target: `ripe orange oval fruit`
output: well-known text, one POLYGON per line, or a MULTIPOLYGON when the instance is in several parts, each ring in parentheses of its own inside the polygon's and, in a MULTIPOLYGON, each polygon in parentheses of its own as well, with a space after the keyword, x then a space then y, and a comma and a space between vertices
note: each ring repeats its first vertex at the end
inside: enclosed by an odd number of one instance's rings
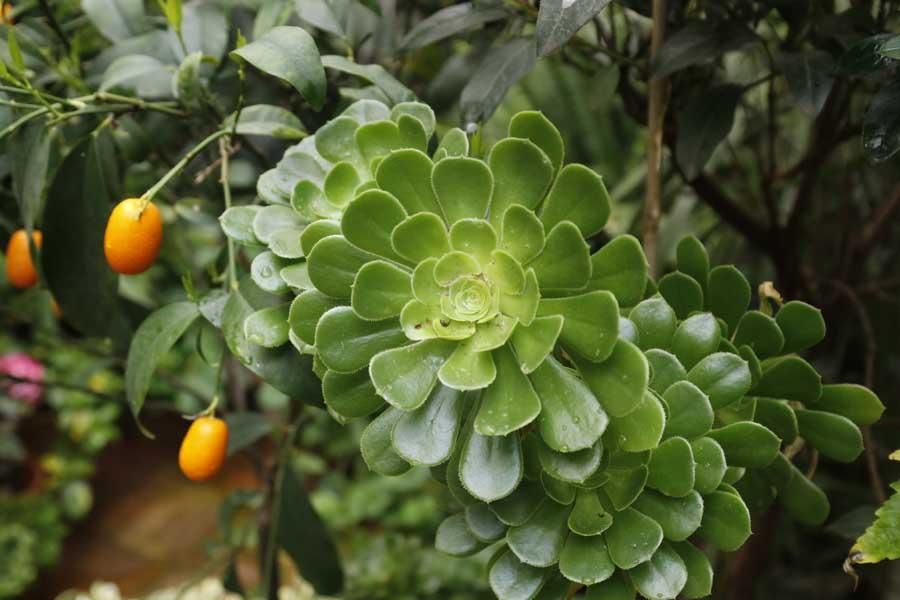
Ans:
POLYGON ((146 271, 155 261, 159 252, 162 240, 162 221, 158 208, 151 202, 142 210, 143 201, 138 198, 128 198, 119 203, 112 212, 107 223, 104 239, 104 252, 108 263, 113 270, 121 274, 137 274, 146 271))
POLYGON ((194 481, 204 481, 214 476, 220 469, 225 459, 228 442, 228 426, 224 421, 215 417, 199 417, 193 421, 182 442, 179 453, 179 465, 185 476, 194 481))
POLYGON ((2 5, 2 9, 0 9, 0 24, 6 24, 13 25, 15 22, 12 16, 13 6, 9 3, 4 2, 2 5))
MULTIPOLYGON (((7 278, 14 287, 21 288, 27 288, 32 286, 38 281, 38 275, 30 251, 27 234, 24 229, 19 229, 13 233, 8 243, 6 253, 6 268, 7 278)), ((40 248, 42 241, 42 233, 38 230, 33 230, 33 238, 36 247, 40 248)))

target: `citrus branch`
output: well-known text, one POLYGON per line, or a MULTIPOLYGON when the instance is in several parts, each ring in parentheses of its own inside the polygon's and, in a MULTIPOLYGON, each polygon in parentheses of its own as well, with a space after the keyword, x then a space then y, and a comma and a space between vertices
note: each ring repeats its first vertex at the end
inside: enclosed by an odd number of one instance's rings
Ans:
MULTIPOLYGON (((658 233, 661 210, 662 185, 661 168, 663 132, 667 100, 667 78, 650 76, 649 84, 648 122, 647 183, 643 217, 643 242, 651 276, 657 273, 657 251, 658 233)), ((666 14, 666 0, 653 0, 652 14, 653 20, 651 39, 651 64, 661 48, 665 36, 666 14)))
POLYGON ((197 156, 208 146, 215 141, 229 133, 227 130, 218 130, 203 140, 182 157, 160 180, 142 195, 143 202, 142 209, 146 207, 152 200, 155 195, 176 176, 197 156))

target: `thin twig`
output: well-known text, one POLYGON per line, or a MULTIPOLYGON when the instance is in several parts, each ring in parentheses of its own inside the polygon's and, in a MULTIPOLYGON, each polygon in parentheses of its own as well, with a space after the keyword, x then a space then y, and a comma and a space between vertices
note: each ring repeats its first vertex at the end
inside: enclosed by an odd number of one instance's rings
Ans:
MULTIPOLYGON (((836 280, 827 280, 826 282, 842 294, 851 304, 855 310, 864 334, 866 347, 864 369, 864 385, 870 389, 874 387, 875 360, 877 353, 877 345, 873 325, 865 307, 854 290, 842 281, 836 280)), ((879 504, 883 504, 887 498, 883 481, 878 468, 876 448, 869 425, 861 427, 864 441, 866 460, 870 483, 874 495, 879 504)))
POLYGON ((893 213, 900 209, 900 184, 895 189, 889 201, 879 206, 874 215, 872 220, 863 230, 863 236, 857 248, 857 253, 862 256, 866 255, 884 231, 887 225, 891 222, 890 218, 893 213))
MULTIPOLYGON (((663 132, 667 100, 667 79, 662 77, 651 77, 649 83, 647 175, 646 192, 643 214, 643 242, 649 266, 650 277, 655 276, 657 269, 657 250, 659 223, 661 215, 662 180, 661 171, 663 132)), ((657 55, 664 41, 666 21, 666 0, 653 0, 652 10, 653 22, 651 37, 651 64, 657 55)))
MULTIPOLYGON (((221 156, 202 169, 198 171, 194 178, 193 182, 196 186, 202 183, 219 168, 222 162, 221 156)), ((230 146, 229 152, 229 156, 232 156, 242 148, 241 142, 238 142, 230 146)))
MULTIPOLYGON (((224 137, 219 140, 221 172, 220 180, 223 190, 225 207, 226 211, 232 207, 231 189, 229 178, 229 167, 230 157, 233 152, 229 145, 230 138, 224 137)), ((232 238, 226 235, 227 253, 227 275, 225 283, 225 289, 228 294, 236 290, 238 285, 236 272, 234 244, 232 238)))
POLYGON ((46 387, 56 388, 74 392, 78 392, 100 397, 108 398, 113 397, 113 395, 99 391, 94 390, 88 387, 73 383, 58 380, 48 379, 37 380, 33 379, 20 377, 9 374, 1 374, 0 379, 9 380, 14 383, 23 383, 34 384, 46 387))

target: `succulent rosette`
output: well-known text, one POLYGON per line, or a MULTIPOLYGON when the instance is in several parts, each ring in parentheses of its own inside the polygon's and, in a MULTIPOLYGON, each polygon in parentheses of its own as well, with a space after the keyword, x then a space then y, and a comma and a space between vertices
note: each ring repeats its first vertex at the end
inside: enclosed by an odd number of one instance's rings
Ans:
POLYGON ((824 385, 814 367, 797 354, 824 338, 825 324, 817 309, 798 301, 783 303, 771 287, 761 287, 758 308, 750 310, 753 293, 745 277, 731 265, 712 268, 706 250, 696 238, 686 238, 677 247, 677 271, 652 282, 640 244, 631 236, 617 236, 593 253, 587 239, 596 240, 611 211, 602 178, 584 165, 564 165, 564 145, 555 127, 538 112, 518 113, 484 160, 470 155, 467 135, 455 128, 429 146, 435 120, 425 105, 408 103, 393 107, 359 102, 288 152, 277 168, 260 179, 260 197, 273 203, 253 210, 251 242, 269 246, 254 261, 254 280, 267 291, 296 293, 294 300, 250 315, 244 323, 248 342, 266 346, 292 344, 313 357, 327 408, 337 419, 372 418, 361 438, 362 455, 371 469, 390 476, 424 464, 463 507, 440 524, 435 545, 450 554, 468 555, 490 547, 489 580, 501 600, 567 598, 572 584, 588 586, 588 598, 701 598, 712 590, 712 566, 696 543, 730 553, 740 547, 751 533, 750 511, 766 509, 777 498, 789 516, 809 525, 821 524, 829 514, 828 497, 786 456, 852 462, 863 449, 860 429, 878 419, 884 407, 872 392, 853 384, 824 385), (272 259, 280 284, 268 287, 256 263, 272 259), (280 246, 282 231, 300 247, 289 257, 280 246))
POLYGON ((841 462, 852 462, 864 448, 859 427, 877 421, 885 407, 871 391, 854 384, 823 385, 817 370, 796 353, 814 345, 826 335, 820 311, 800 301, 784 302, 770 288, 762 287, 758 310, 749 310, 752 294, 748 281, 732 265, 710 269, 707 253, 697 238, 687 238, 678 245, 678 271, 662 277, 657 288, 649 282, 645 300, 623 310, 619 339, 608 359, 598 364, 575 359, 578 371, 611 418, 597 449, 564 454, 552 452, 533 431, 524 435, 526 478, 510 496, 485 504, 457 483, 461 477, 456 454, 441 477, 465 510, 446 519, 438 530, 437 547, 460 556, 496 546, 488 575, 499 599, 564 598, 573 583, 588 586, 588 598, 702 598, 711 594, 713 569, 707 556, 695 543, 703 539, 705 547, 727 552, 739 549, 751 534, 751 511, 765 511, 777 498, 788 515, 807 525, 822 525, 831 510, 825 493, 781 451, 790 446, 792 455, 805 452, 841 462))
POLYGON ((300 294, 291 307, 291 328, 301 341, 314 346, 322 377, 325 402, 342 419, 368 415, 385 407, 363 435, 363 453, 372 468, 391 473, 414 464, 436 466, 448 461, 455 446, 461 448, 461 482, 473 496, 487 503, 510 495, 525 475, 521 435, 511 435, 533 424, 548 452, 564 455, 584 451, 599 453, 598 441, 609 423, 608 413, 572 367, 573 361, 595 364, 608 360, 616 345, 619 326, 618 295, 634 304, 640 297, 646 281, 646 263, 637 240, 626 236, 592 256, 585 238, 599 232, 609 216, 609 198, 600 176, 582 165, 563 165, 563 146, 557 130, 538 112, 523 112, 512 118, 508 137, 495 144, 485 160, 468 157, 465 139, 443 140, 432 158, 419 149, 396 150, 373 161, 374 183, 358 188, 341 217, 340 230, 319 240, 308 255, 308 276, 314 288, 300 294), (483 469, 490 469, 497 477, 482 478, 483 469))

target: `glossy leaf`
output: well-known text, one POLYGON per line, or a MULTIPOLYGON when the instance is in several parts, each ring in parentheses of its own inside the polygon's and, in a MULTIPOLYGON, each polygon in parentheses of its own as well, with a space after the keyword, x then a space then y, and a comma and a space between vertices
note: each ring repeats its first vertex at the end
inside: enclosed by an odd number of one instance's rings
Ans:
POLYGON ((688 379, 707 395, 713 408, 718 409, 723 408, 737 401, 749 390, 752 383, 750 372, 746 361, 734 354, 718 352, 706 357, 690 370, 688 374, 688 379))
POLYGON ((520 324, 516 326, 510 339, 512 347, 518 360, 521 372, 525 374, 531 373, 539 367, 546 358, 551 353, 562 330, 564 318, 561 314, 534 318, 531 324, 527 326, 520 324))
POLYGON ((848 463, 854 461, 863 450, 863 440, 862 435, 857 425, 844 416, 822 411, 795 409, 800 435, 823 455, 834 460, 848 463))
POLYGON ((862 386, 854 384, 823 385, 821 396, 818 401, 812 404, 815 409, 844 416, 860 426, 870 425, 878 421, 885 409, 881 401, 873 392, 862 386))
POLYGON ((431 177, 435 194, 447 220, 451 225, 461 219, 472 218, 484 218, 490 203, 493 185, 493 175, 484 162, 476 159, 461 156, 448 158, 435 163, 431 177))
POLYGON ((464 123, 475 123, 487 120, 499 105, 509 89, 531 70, 536 60, 535 40, 524 37, 516 37, 508 42, 493 49, 479 65, 462 91, 460 98, 460 106, 464 123))
POLYGON ((411 276, 409 272, 385 261, 378 260, 364 264, 356 275, 351 294, 351 304, 355 313, 362 318, 369 320, 379 320, 399 316, 403 308, 412 297, 411 276))
POLYGON ((656 348, 669 349, 677 324, 677 317, 674 311, 661 296, 656 296, 640 302, 630 311, 628 316, 638 329, 638 346, 644 350, 656 348))
POLYGON ((676 248, 676 261, 678 270, 692 278, 700 284, 701 288, 705 294, 709 275, 710 263, 708 253, 702 243, 694 236, 686 236, 680 240, 676 248))
POLYGON ((712 407, 707 396, 697 387, 688 381, 680 381, 670 385, 662 396, 668 408, 668 416, 664 433, 664 437, 680 436, 689 439, 693 439, 701 436, 708 432, 712 426, 714 416, 712 407))
POLYGON ((397 423, 393 431, 392 441, 395 451, 403 458, 412 464, 420 464, 428 466, 438 465, 448 460, 454 447, 465 408, 464 399, 461 392, 442 386, 437 386, 423 405, 416 410, 404 413, 397 423))
POLYGON ((785 356, 762 362, 763 372, 761 379, 753 389, 755 395, 792 400, 813 404, 818 400, 822 392, 821 376, 809 363, 797 356, 785 356))
MULTIPOLYGON (((287 110, 278 106, 261 104, 244 107, 241 112, 236 131, 242 135, 257 135, 292 140, 302 139, 306 135, 304 127, 300 119, 287 110)), ((233 114, 224 121, 224 126, 234 126, 235 115, 233 114)))
POLYGON ((709 560, 703 552, 690 542, 675 543, 672 546, 684 562, 688 575, 687 581, 682 591, 683 598, 692 599, 705 598, 711 594, 713 582, 713 569, 709 560))
POLYGON ((391 441, 392 431, 404 412, 393 407, 389 408, 376 417, 364 430, 360 439, 360 450, 364 460, 369 469, 382 475, 394 476, 399 475, 409 470, 410 465, 401 458, 393 448, 391 441))
POLYGON ((492 502, 510 495, 518 485, 523 476, 523 465, 522 452, 518 437, 514 436, 485 436, 473 431, 462 449, 459 471, 460 480, 466 490, 476 498, 485 502, 492 502))
POLYGON ((492 590, 500 600, 529 600, 535 597, 544 583, 544 570, 526 564, 520 561, 512 551, 505 551, 493 564, 490 569, 488 578, 492 590))
POLYGON ((729 331, 734 331, 740 318, 746 310, 751 298, 751 290, 748 282, 741 272, 731 265, 716 267, 710 271, 707 298, 707 307, 715 316, 724 320, 728 326, 729 331))
POLYGON ((589 587, 584 600, 634 600, 636 592, 632 584, 621 575, 614 575, 613 577, 601 583, 589 587))
POLYGON ((685 319, 694 312, 701 311, 704 305, 704 296, 702 287, 693 277, 677 271, 663 276, 658 282, 659 293, 674 310, 679 319, 685 319))
POLYGON ((590 237, 602 229, 609 217, 609 196, 601 177, 588 168, 578 164, 571 164, 562 168, 552 186, 543 205, 540 217, 546 230, 550 231, 558 224, 564 221, 569 221, 575 224, 583 237, 590 237))
POLYGON ((593 536, 600 535, 610 527, 614 517, 603 508, 596 491, 592 490, 584 490, 578 492, 574 506, 568 518, 568 525, 571 532, 583 536, 593 536))
POLYGON ((482 389, 491 385, 496 378, 497 370, 494 361, 490 352, 477 352, 472 350, 470 343, 460 343, 439 371, 439 379, 446 386, 459 390, 471 390, 482 389))
POLYGON ((700 526, 703 514, 704 503, 699 493, 692 491, 683 497, 675 498, 647 489, 635 502, 633 506, 637 510, 656 521, 662 527, 666 540, 683 541, 690 537, 700 526))
POLYGON ((315 338, 319 357, 328 368, 338 372, 351 373, 366 367, 376 354, 388 350, 406 342, 406 338, 395 320, 378 321, 367 321, 359 317, 350 307, 340 306, 331 309, 322 315, 317 325, 315 338))
POLYGON ((441 215, 441 210, 431 184, 431 177, 433 166, 432 161, 423 152, 413 149, 403 149, 392 152, 381 161, 377 168, 376 179, 380 188, 392 194, 411 216, 422 211, 441 215))
POLYGON ((756 408, 754 420, 772 431, 786 444, 793 442, 799 434, 797 418, 794 409, 785 401, 767 398, 755 398, 756 408))
POLYGON ((472 533, 479 541, 487 543, 494 542, 502 538, 506 531, 506 525, 499 520, 489 508, 486 504, 477 503, 467 506, 465 510, 465 519, 469 529, 472 533))
POLYGON ((562 221, 552 228, 547 236, 543 251, 531 265, 537 276, 541 289, 568 290, 581 290, 587 285, 591 272, 591 267, 589 249, 577 227, 572 222, 562 221))
POLYGON ((482 548, 483 544, 475 537, 468 527, 463 513, 457 513, 446 518, 438 527, 435 539, 435 548, 440 551, 455 556, 467 556, 473 554, 482 548))
POLYGON ((322 380, 323 395, 326 404, 331 411, 347 419, 363 417, 373 413, 384 405, 384 401, 376 395, 375 389, 366 371, 363 370, 348 374, 343 374, 328 370, 322 380))
POLYGON ((646 286, 648 267, 646 257, 638 240, 631 235, 621 235, 616 237, 591 256, 592 269, 591 277, 588 287, 593 290, 607 290, 613 293, 621 307, 630 307, 636 305, 642 298, 646 286))
POLYGON ((750 535, 751 531, 750 515, 748 509, 738 495, 720 491, 715 491, 704 497, 705 503, 704 512, 699 534, 717 548, 723 551, 729 552, 734 551, 741 547, 750 535))
POLYGON ((510 120, 508 132, 510 137, 529 139, 544 152, 553 164, 555 172, 559 170, 562 164, 565 151, 564 142, 558 130, 548 118, 539 111, 530 111, 526 110, 516 113, 510 120))
POLYGON ((322 239, 314 246, 308 256, 308 269, 309 278, 318 290, 329 296, 337 298, 351 298, 352 286, 358 272, 363 265, 373 259, 374 256, 357 248, 349 243, 343 236, 333 235, 322 239))
POLYGON ((538 306, 538 316, 559 314, 565 318, 559 340, 563 345, 588 361, 599 362, 606 360, 612 353, 617 342, 618 334, 618 308, 615 298, 609 291, 594 291, 582 295, 563 298, 542 298, 538 306))
POLYGON ((689 371, 705 357, 711 354, 719 347, 721 332, 717 320, 709 313, 701 313, 688 318, 681 323, 676 330, 672 340, 671 347, 672 352, 689 371))
POLYGON ((505 525, 514 526, 524 524, 536 510, 544 499, 544 492, 539 484, 524 480, 512 494, 491 504, 490 508, 505 525))
POLYGON ((384 350, 373 356, 369 365, 369 371, 378 394, 395 407, 405 410, 414 410, 423 404, 427 399, 438 379, 438 372, 453 350, 453 344, 442 340, 426 340, 409 345, 384 350))
POLYGON ((492 352, 497 371, 496 381, 483 392, 481 405, 474 422, 475 430, 483 435, 507 435, 523 427, 535 419, 541 411, 541 402, 532 385, 517 365, 516 358, 507 347, 502 347, 492 352))
POLYGON ((564 2, 560 0, 551 0, 540 5, 537 21, 537 30, 536 30, 538 49, 540 56, 546 56, 561 47, 573 37, 581 27, 586 24, 609 4, 611 0, 576 0, 572 2, 564 2))
POLYGON ((607 495, 615 511, 621 511, 631 506, 644 491, 649 473, 646 466, 641 465, 635 468, 607 468, 605 472, 608 478, 603 487, 603 492, 607 495))
POLYGON ((686 585, 688 574, 686 566, 678 553, 669 545, 664 543, 657 551, 650 560, 629 571, 629 576, 638 592, 647 598, 660 598, 675 599, 686 585))
POLYGON ((663 442, 653 450, 649 464, 649 477, 647 482, 648 486, 659 491, 668 496, 677 497, 683 497, 690 493, 694 486, 695 472, 695 463, 690 443, 683 437, 672 437, 663 442))
POLYGON ((663 532, 661 528, 654 520, 631 508, 627 508, 623 511, 615 514, 613 524, 604 535, 606 539, 610 557, 613 563, 621 569, 627 570, 649 560, 659 547, 663 539, 663 532))
POLYGON ((781 353, 784 343, 784 336, 780 328, 774 319, 758 311, 749 311, 743 315, 738 324, 732 340, 736 347, 745 344, 750 346, 758 357, 764 359, 781 353))
MULTIPOLYGON (((49 288, 64 314, 67 323, 86 335, 111 338, 117 347, 124 348, 129 342, 131 327, 125 317, 118 295, 118 277, 109 268, 103 252, 104 229, 111 201, 115 199, 115 161, 112 139, 103 134, 99 134, 73 148, 58 168, 48 191, 42 222, 43 240, 40 257, 41 271, 49 288)), ((21 197, 36 199, 34 187, 38 182, 24 182, 18 192, 21 197)), ((32 216, 23 204, 20 209, 27 225, 32 216)), ((22 170, 23 176, 31 170, 22 170)))
POLYGON ((195 304, 191 302, 176 302, 160 308, 143 321, 132 339, 127 356, 125 387, 129 406, 134 417, 138 419, 150 386, 152 375, 160 361, 200 314, 195 304))
POLYGON ((244 323, 244 334, 249 342, 268 348, 275 347, 287 343, 289 326, 288 322, 289 304, 283 304, 257 311, 247 317, 244 323))
POLYGON ((429 258, 440 258, 450 251, 449 237, 441 219, 436 214, 424 212, 409 217, 395 227, 391 239, 394 250, 401 256, 415 263, 419 263, 429 258))
POLYGON ((651 378, 649 384, 650 389, 660 394, 664 394, 671 386, 678 382, 687 380, 688 375, 685 369, 674 355, 664 350, 654 348, 646 351, 645 356, 650 367, 651 378))
POLYGON ((695 489, 702 494, 707 494, 717 489, 724 477, 727 468, 725 456, 723 449, 714 439, 707 437, 695 439, 691 444, 695 462, 695 489))
POLYGON ((642 401, 635 409, 624 416, 612 419, 611 430, 620 448, 628 452, 640 452, 655 448, 660 442, 665 425, 665 413, 662 405, 652 392, 646 391, 642 401))
POLYGON ((757 423, 741 421, 710 431, 707 436, 717 441, 724 451, 729 465, 753 468, 760 468, 769 465, 776 457, 780 448, 780 439, 768 429, 757 423))
POLYGON ((610 559, 606 544, 602 536, 585 537, 575 534, 569 534, 559 559, 559 569, 565 578, 572 582, 589 585, 604 581, 613 575, 616 568, 610 559))
POLYGON ((488 157, 488 164, 493 175, 494 185, 489 214, 491 222, 495 227, 499 226, 506 211, 511 205, 519 204, 529 209, 535 209, 543 199, 551 183, 554 171, 552 162, 535 144, 528 140, 517 138, 507 138, 494 145, 488 157))
POLYGON ((405 35, 401 44, 402 49, 414 50, 455 35, 475 29, 486 23, 504 18, 508 13, 502 8, 470 2, 466 2, 441 9, 420 21, 405 35))
POLYGON ((569 533, 567 523, 569 508, 556 503, 550 500, 545 500, 535 513, 523 524, 509 529, 507 536, 507 542, 510 548, 522 562, 533 566, 546 567, 555 564, 559 559, 569 533))
POLYGON ((374 64, 360 65, 343 56, 335 55, 326 55, 321 58, 322 63, 325 68, 349 74, 369 82, 383 92, 392 103, 411 101, 415 99, 414 94, 380 65, 374 64))
POLYGON ((293 86, 316 111, 324 104, 326 82, 321 60, 315 42, 306 31, 298 27, 281 26, 274 28, 255 41, 233 51, 232 54, 240 57, 262 71, 286 82, 293 86))
POLYGON ((621 339, 616 344, 610 357, 602 363, 592 363, 588 361, 576 361, 580 373, 607 413, 614 417, 626 416, 642 402, 649 380, 649 364, 641 351, 635 346, 621 339))
POLYGON ((543 440, 550 448, 560 452, 572 452, 593 446, 606 429, 609 419, 593 395, 584 383, 552 357, 548 357, 537 370, 530 375, 530 379, 541 401, 542 409, 538 419, 538 429, 543 440))
POLYGON ((801 301, 791 301, 784 304, 779 310, 775 317, 777 324, 785 336, 784 353, 797 352, 813 346, 825 337, 826 329, 825 323, 820 310, 801 301))

